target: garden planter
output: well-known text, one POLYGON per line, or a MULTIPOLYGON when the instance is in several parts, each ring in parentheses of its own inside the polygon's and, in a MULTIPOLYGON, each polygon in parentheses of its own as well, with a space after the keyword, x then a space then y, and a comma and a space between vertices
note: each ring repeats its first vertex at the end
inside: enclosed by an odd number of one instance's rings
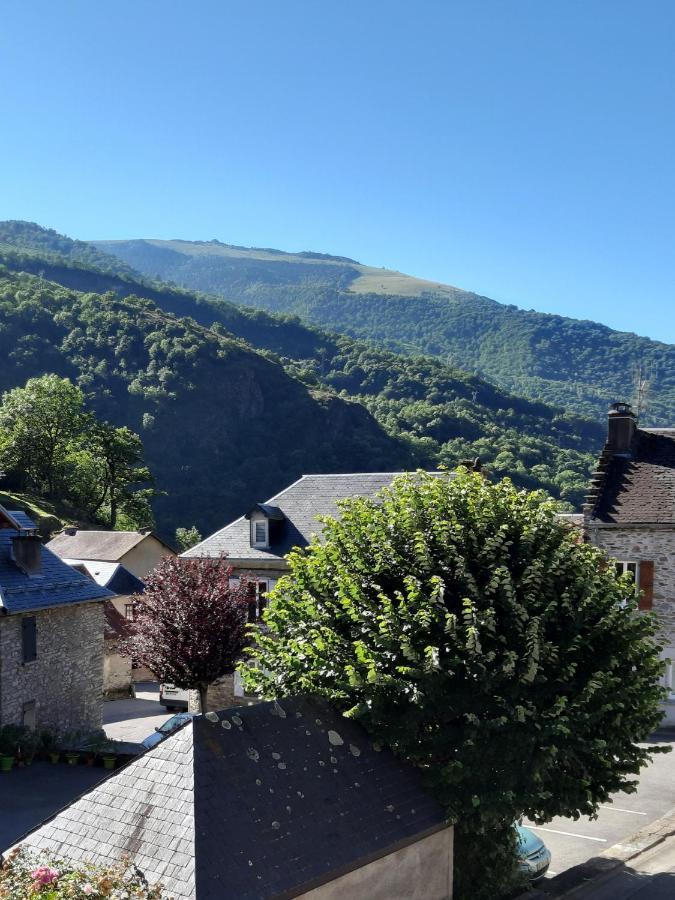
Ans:
POLYGON ((107 755, 103 757, 103 765, 105 769, 111 770, 115 768, 116 757, 113 755, 107 755))
POLYGON ((58 752, 49 752, 49 757, 50 761, 52 764, 56 764, 59 762, 60 758, 60 753, 58 752))
POLYGON ((68 765, 75 766, 78 762, 80 757, 79 753, 70 752, 65 754, 68 765))
POLYGON ((0 771, 4 772, 8 772, 12 769, 14 762, 14 756, 6 756, 2 755, 4 756, 0 756, 0 771))
POLYGON ((96 758, 94 754, 89 753, 85 755, 85 762, 87 766, 93 766, 96 758))

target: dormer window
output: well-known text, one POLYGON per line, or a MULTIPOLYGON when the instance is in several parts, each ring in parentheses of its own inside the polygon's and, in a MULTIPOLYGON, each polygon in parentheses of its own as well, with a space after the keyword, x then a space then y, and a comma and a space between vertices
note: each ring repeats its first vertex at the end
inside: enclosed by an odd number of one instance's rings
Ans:
POLYGON ((279 539, 285 518, 283 512, 277 507, 267 504, 258 503, 244 517, 249 520, 250 528, 250 547, 269 550, 279 539))
POLYGON ((255 547, 267 547, 269 544, 269 521, 265 518, 251 519, 251 544, 255 547))

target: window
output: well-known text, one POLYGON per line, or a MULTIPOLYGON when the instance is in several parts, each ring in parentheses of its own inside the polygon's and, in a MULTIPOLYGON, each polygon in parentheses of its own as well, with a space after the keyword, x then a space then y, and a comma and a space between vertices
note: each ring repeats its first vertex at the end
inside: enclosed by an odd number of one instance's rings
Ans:
POLYGON ((35 616, 27 616, 22 619, 22 660, 24 664, 33 661, 37 658, 37 639, 36 620, 35 616))
POLYGON ((256 519, 251 521, 251 541, 254 546, 268 546, 268 523, 267 519, 256 519))
POLYGON ((638 563, 634 561, 615 561, 615 568, 617 576, 621 576, 627 573, 629 573, 632 577, 633 582, 637 584, 638 563))
POLYGON ((135 617, 134 604, 132 603, 126 603, 124 607, 125 619, 131 622, 135 621, 135 617))
POLYGON ((631 575, 634 583, 640 594, 637 607, 641 610, 651 610, 653 606, 654 582, 654 562, 649 560, 631 561, 615 561, 615 568, 617 577, 627 573, 631 575))
POLYGON ((248 583, 248 593, 249 603, 248 622, 256 622, 261 618, 263 611, 268 607, 268 600, 267 595, 272 586, 271 582, 264 580, 248 583))
POLYGON ((22 725, 26 728, 34 730, 37 724, 37 708, 36 701, 29 701, 23 704, 22 717, 22 725))

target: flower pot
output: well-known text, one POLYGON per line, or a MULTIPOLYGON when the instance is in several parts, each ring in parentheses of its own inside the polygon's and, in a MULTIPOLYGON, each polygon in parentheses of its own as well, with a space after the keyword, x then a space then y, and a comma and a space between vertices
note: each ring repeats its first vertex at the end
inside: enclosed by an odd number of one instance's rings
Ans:
POLYGON ((96 758, 94 754, 90 753, 89 753, 85 755, 85 762, 87 766, 93 766, 96 758))
POLYGON ((80 755, 79 753, 72 752, 68 752, 65 754, 68 765, 74 766, 78 763, 80 755))
POLYGON ((50 761, 52 764, 56 764, 59 762, 60 758, 60 752, 49 752, 49 757, 50 761))
POLYGON ((104 769, 112 770, 115 766, 116 758, 114 755, 106 755, 102 757, 104 769))
POLYGON ((1 755, 0 758, 0 771, 4 772, 8 772, 12 769, 14 762, 14 756, 1 755))
POLYGON ((33 752, 26 754, 24 758, 25 765, 28 766, 32 765, 32 764, 34 760, 35 754, 36 753, 33 752))

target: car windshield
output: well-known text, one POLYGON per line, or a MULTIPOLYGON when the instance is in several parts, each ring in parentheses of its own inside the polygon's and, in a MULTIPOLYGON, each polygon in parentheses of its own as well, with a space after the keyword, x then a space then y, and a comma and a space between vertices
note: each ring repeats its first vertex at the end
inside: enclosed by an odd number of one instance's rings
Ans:
POLYGON ((169 734, 185 722, 187 717, 183 714, 173 716, 156 729, 157 731, 163 734, 169 734))

